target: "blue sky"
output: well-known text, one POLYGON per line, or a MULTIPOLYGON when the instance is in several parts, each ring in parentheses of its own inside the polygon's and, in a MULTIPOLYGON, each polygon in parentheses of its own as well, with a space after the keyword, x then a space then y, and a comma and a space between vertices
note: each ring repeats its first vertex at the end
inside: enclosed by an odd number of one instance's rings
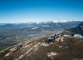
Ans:
POLYGON ((48 21, 63 20, 69 20, 67 21, 72 20, 83 20, 83 0, 0 0, 0 23, 19 23, 34 22, 48 21))

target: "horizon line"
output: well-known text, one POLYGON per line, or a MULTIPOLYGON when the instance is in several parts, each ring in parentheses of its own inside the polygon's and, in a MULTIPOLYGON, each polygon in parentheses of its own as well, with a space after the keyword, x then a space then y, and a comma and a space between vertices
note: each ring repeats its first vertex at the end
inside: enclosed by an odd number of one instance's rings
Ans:
POLYGON ((5 24, 6 23, 11 24, 9 23, 15 24, 26 23, 37 23, 46 22, 44 23, 51 22, 56 22, 54 23, 61 22, 66 22, 77 21, 83 21, 83 20, 57 20, 53 21, 46 21, 34 22, 0 22, 0 24, 5 24))

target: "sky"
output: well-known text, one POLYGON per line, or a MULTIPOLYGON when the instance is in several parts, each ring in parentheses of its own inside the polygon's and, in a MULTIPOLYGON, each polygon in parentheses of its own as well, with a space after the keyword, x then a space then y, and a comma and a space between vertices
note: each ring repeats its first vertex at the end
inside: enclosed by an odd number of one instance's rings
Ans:
POLYGON ((35 22, 50 21, 55 21, 64 20, 62 21, 66 20, 70 21, 71 20, 83 20, 83 0, 0 0, 0 23, 20 23, 35 22))

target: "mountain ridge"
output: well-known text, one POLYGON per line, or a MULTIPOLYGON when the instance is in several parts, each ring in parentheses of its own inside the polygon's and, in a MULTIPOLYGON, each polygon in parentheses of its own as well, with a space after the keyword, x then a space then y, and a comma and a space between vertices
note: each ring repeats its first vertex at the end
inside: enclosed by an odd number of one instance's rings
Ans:
POLYGON ((76 34, 81 34, 83 37, 83 23, 80 24, 76 27, 69 29, 70 31, 76 34))

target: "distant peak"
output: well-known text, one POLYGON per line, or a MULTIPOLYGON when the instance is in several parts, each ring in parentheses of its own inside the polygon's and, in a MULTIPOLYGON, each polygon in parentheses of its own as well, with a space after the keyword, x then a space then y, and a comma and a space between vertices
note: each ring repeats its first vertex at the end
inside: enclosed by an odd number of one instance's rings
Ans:
POLYGON ((56 21, 52 21, 56 23, 61 22, 59 23, 70 22, 79 21, 83 21, 83 20, 54 20, 56 21))
POLYGON ((57 21, 52 21, 56 23, 61 22, 69 22, 66 20, 57 20, 59 21, 55 20, 57 21))

